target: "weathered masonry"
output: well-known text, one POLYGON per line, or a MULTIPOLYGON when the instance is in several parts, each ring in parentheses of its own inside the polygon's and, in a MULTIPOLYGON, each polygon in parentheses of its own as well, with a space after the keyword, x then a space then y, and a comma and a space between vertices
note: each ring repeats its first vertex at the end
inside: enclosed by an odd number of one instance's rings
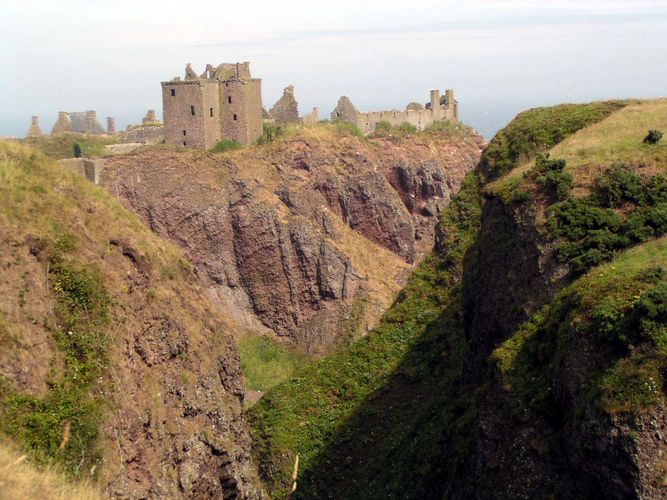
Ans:
POLYGON ((396 110, 373 112, 359 112, 347 96, 342 96, 339 100, 337 106, 331 114, 332 121, 344 121, 354 124, 366 135, 374 132, 378 123, 386 122, 393 126, 399 126, 407 122, 421 130, 438 121, 447 121, 458 122, 458 104, 454 97, 454 90, 448 89, 442 97, 438 89, 430 91, 430 101, 425 105, 415 102, 408 104, 405 111, 396 110))
POLYGON ((262 120, 261 79, 252 78, 248 62, 232 64, 222 64, 216 67, 209 64, 203 74, 199 76, 193 71, 189 63, 186 68, 184 79, 177 77, 170 81, 162 82, 163 112, 166 142, 187 147, 206 149, 213 147, 221 139, 234 140, 246 146, 260 137, 263 125, 262 120))

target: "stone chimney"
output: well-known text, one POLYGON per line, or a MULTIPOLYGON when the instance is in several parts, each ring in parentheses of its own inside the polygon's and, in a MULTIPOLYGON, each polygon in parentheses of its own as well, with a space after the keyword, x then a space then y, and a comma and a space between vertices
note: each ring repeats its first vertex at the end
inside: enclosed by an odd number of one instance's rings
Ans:
POLYGON ((115 122, 115 118, 113 117, 107 117, 107 134, 110 135, 115 135, 116 133, 115 122))
POLYGON ((31 125, 27 134, 27 137, 39 137, 43 135, 43 134, 39 125, 39 117, 37 116, 32 116, 31 123, 31 125))

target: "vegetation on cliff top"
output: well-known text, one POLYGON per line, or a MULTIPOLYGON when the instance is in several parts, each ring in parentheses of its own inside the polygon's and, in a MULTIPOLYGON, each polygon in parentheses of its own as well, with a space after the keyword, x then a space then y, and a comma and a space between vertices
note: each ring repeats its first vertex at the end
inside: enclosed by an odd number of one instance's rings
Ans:
POLYGON ((586 104, 568 104, 550 107, 532 109, 519 114, 491 140, 483 154, 480 167, 487 180, 492 180, 508 173, 522 162, 534 158, 537 154, 548 150, 579 130, 602 120, 611 114, 627 105, 629 101, 608 101, 586 104))
POLYGON ((87 134, 69 133, 62 133, 60 134, 50 135, 39 137, 30 137, 23 140, 25 144, 49 157, 57 160, 62 159, 75 157, 75 148, 78 147, 83 156, 91 158, 104 156, 108 155, 104 145, 116 143, 116 140, 112 137, 105 137, 87 134))

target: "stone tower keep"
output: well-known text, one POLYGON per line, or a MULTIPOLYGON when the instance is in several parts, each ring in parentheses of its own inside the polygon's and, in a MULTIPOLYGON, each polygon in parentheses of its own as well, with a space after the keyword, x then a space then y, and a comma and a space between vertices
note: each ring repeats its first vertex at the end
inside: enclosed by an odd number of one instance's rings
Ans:
POLYGON ((261 79, 252 78, 248 62, 232 64, 222 64, 216 67, 209 64, 203 74, 199 76, 187 65, 184 79, 177 77, 170 81, 162 82, 163 112, 166 142, 179 145, 203 149, 209 149, 222 139, 233 140, 245 145, 250 144, 260 137, 262 130, 261 79))
POLYGON ((39 125, 39 117, 37 116, 32 116, 31 123, 31 125, 27 134, 27 137, 39 137, 43 135, 41 129, 39 125))

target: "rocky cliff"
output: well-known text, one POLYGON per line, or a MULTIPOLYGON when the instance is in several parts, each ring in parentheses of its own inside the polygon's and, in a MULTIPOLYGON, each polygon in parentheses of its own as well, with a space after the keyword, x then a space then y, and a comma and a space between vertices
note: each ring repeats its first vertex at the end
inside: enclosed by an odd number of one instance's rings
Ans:
POLYGON ((235 325, 219 315, 205 297, 191 266, 176 248, 155 236, 106 192, 29 149, 10 142, 0 142, 0 196, 3 200, 0 224, 0 433, 18 443, 34 462, 57 465, 72 478, 95 478, 106 496, 125 498, 259 498, 263 496, 250 455, 250 443, 242 412, 243 389, 237 351, 230 337, 235 325))
POLYGON ((270 144, 219 154, 154 147, 123 157, 109 159, 101 182, 156 232, 171 239, 184 249, 221 313, 228 314, 256 329, 267 328, 312 352, 321 352, 340 338, 369 329, 396 296, 410 265, 432 246, 436 215, 458 191, 462 178, 478 161, 483 138, 466 128, 404 136, 363 139, 338 126, 324 125, 289 133, 270 144))
POLYGON ((278 497, 287 486, 289 456, 300 454, 302 467, 298 497, 373 498, 534 498, 551 497, 660 498, 666 495, 665 401, 667 272, 666 147, 642 142, 649 128, 667 128, 667 102, 609 102, 536 109, 521 114, 494 138, 483 153, 479 168, 465 179, 463 189, 441 214, 436 236, 436 252, 419 266, 393 306, 370 335, 267 394, 249 414, 260 470, 270 491, 278 497), (295 404, 295 393, 304 394, 295 404))

